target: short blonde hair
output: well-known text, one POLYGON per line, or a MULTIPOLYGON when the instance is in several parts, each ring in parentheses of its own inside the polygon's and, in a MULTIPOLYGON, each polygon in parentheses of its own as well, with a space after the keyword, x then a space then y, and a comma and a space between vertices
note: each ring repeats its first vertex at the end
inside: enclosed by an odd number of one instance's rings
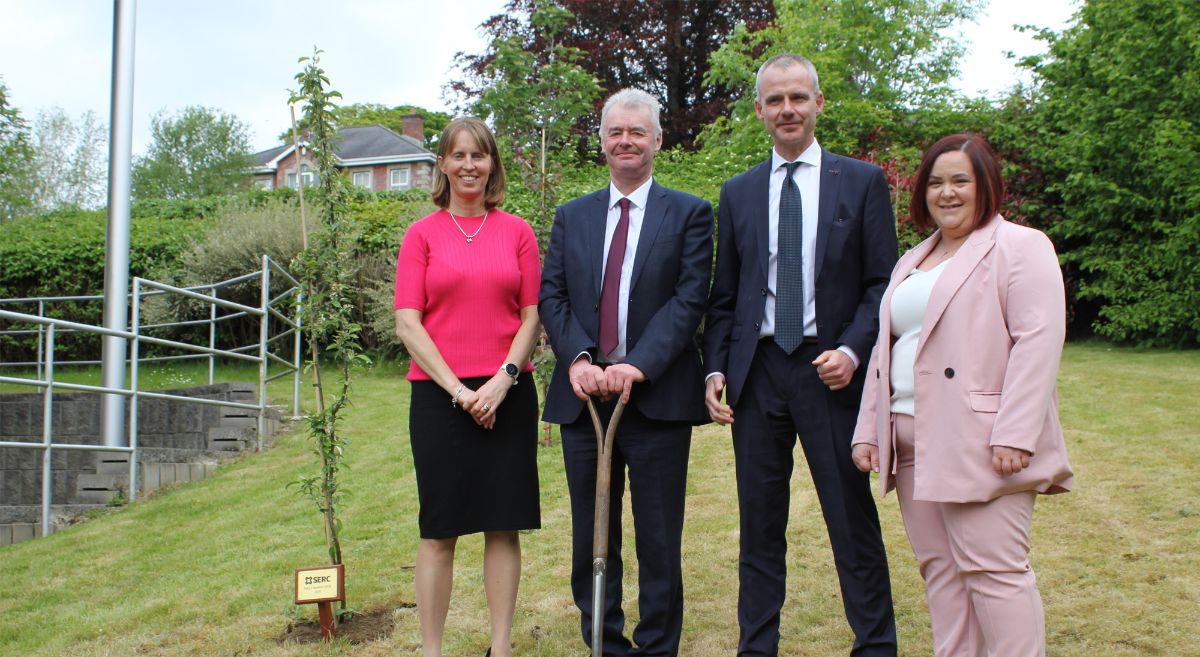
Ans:
MULTIPOLYGON (((473 117, 465 117, 452 120, 443 131, 438 143, 437 156, 440 161, 450 154, 454 141, 461 132, 466 132, 473 138, 480 149, 491 158, 492 168, 484 192, 484 204, 487 209, 494 208, 504 201, 506 180, 503 165, 498 154, 498 147, 493 133, 483 121, 473 117)), ((451 193, 448 177, 435 165, 433 173, 432 201, 439 207, 445 209, 449 207, 451 193)))

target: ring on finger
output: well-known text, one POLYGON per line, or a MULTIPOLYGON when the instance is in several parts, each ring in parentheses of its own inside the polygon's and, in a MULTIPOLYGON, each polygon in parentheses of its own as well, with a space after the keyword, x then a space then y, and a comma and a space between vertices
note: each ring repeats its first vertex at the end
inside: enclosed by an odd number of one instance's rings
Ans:
POLYGON ((485 403, 482 407, 482 408, 485 412, 489 410, 490 410, 490 405, 485 403))

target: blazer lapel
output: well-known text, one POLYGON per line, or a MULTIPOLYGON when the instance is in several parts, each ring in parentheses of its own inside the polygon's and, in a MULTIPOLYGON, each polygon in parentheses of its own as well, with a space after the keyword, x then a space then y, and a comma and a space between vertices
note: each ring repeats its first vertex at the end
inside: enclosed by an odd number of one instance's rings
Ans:
MULTIPOLYGON (((921 336, 917 346, 916 355, 919 356, 932 331, 936 326, 950 301, 995 244, 994 235, 1000 219, 993 219, 987 226, 973 231, 939 277, 931 292, 922 324, 921 336)), ((936 242, 930 238, 931 247, 936 242)))
POLYGON ((815 250, 814 276, 819 281, 830 230, 833 224, 837 198, 840 186, 840 180, 841 166, 840 157, 822 148, 822 169, 820 173, 820 183, 818 217, 815 250))
POLYGON ((587 245, 586 252, 591 263, 592 280, 597 300, 601 293, 605 254, 604 247, 608 207, 607 203, 609 192, 607 187, 592 194, 592 201, 587 209, 586 225, 587 245))
POLYGON ((647 198, 646 208, 644 209, 630 282, 630 291, 634 289, 641 273, 644 268, 657 235, 669 209, 669 199, 664 188, 656 182, 652 182, 647 198))
POLYGON ((768 278, 768 265, 770 257, 769 248, 770 238, 769 234, 771 158, 750 172, 748 182, 748 187, 750 191, 750 212, 748 218, 751 224, 756 242, 751 252, 756 254, 764 287, 768 278))

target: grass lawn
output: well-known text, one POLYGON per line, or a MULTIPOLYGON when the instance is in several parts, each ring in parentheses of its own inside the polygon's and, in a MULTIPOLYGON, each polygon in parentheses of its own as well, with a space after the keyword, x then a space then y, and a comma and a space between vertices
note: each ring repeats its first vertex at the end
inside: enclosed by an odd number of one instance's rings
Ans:
MULTIPOLYGON (((277 438, 274 448, 221 466, 211 478, 165 492, 42 539, 0 548, 0 655, 32 656, 419 655, 419 631, 413 602, 412 565, 417 540, 416 495, 406 430, 408 393, 401 369, 385 365, 358 379, 346 429, 355 442, 348 448, 346 484, 354 493, 344 514, 348 596, 354 609, 388 609, 397 622, 392 637, 355 647, 341 640, 321 647, 277 642, 290 620, 315 617, 315 608, 291 606, 291 570, 324 563, 325 551, 319 516, 309 503, 285 487, 297 474, 315 469, 308 437, 298 429, 277 438)), ((1200 403, 1200 352, 1146 352, 1075 343, 1066 350, 1060 378, 1062 417, 1076 478, 1075 493, 1040 498, 1035 518, 1032 560, 1044 595, 1049 655, 1071 657, 1200 654, 1194 628, 1200 603, 1200 403)), ((684 545, 686 612, 681 656, 730 656, 736 647, 737 511, 729 430, 707 425, 694 433, 684 545)), ((524 569, 514 633, 515 655, 558 657, 585 654, 568 588, 570 518, 558 439, 539 451, 543 529, 523 535, 524 569)), ((784 610, 781 655, 822 657, 848 654, 850 642, 817 501, 800 456, 791 507, 788 601, 784 610)), ((891 563, 901 654, 915 657, 932 654, 923 590, 893 495, 879 502, 891 563)), ((482 655, 488 642, 479 535, 460 540, 445 652, 448 657, 482 655)), ((630 629, 637 616, 632 540, 627 540, 626 602, 630 629)), ((283 385, 274 391, 290 402, 290 391, 283 385)), ((626 537, 633 536, 626 510, 626 537)))

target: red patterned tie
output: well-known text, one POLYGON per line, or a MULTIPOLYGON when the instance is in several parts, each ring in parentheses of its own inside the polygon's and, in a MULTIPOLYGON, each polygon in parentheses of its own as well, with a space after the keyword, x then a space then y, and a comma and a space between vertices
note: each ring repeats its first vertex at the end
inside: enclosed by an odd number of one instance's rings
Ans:
POLYGON ((616 349, 619 343, 618 321, 621 274, 626 247, 629 225, 629 211, 630 201, 626 198, 621 198, 618 203, 621 211, 619 219, 611 241, 604 273, 600 303, 599 318, 600 322, 599 345, 602 355, 607 355, 616 349))

